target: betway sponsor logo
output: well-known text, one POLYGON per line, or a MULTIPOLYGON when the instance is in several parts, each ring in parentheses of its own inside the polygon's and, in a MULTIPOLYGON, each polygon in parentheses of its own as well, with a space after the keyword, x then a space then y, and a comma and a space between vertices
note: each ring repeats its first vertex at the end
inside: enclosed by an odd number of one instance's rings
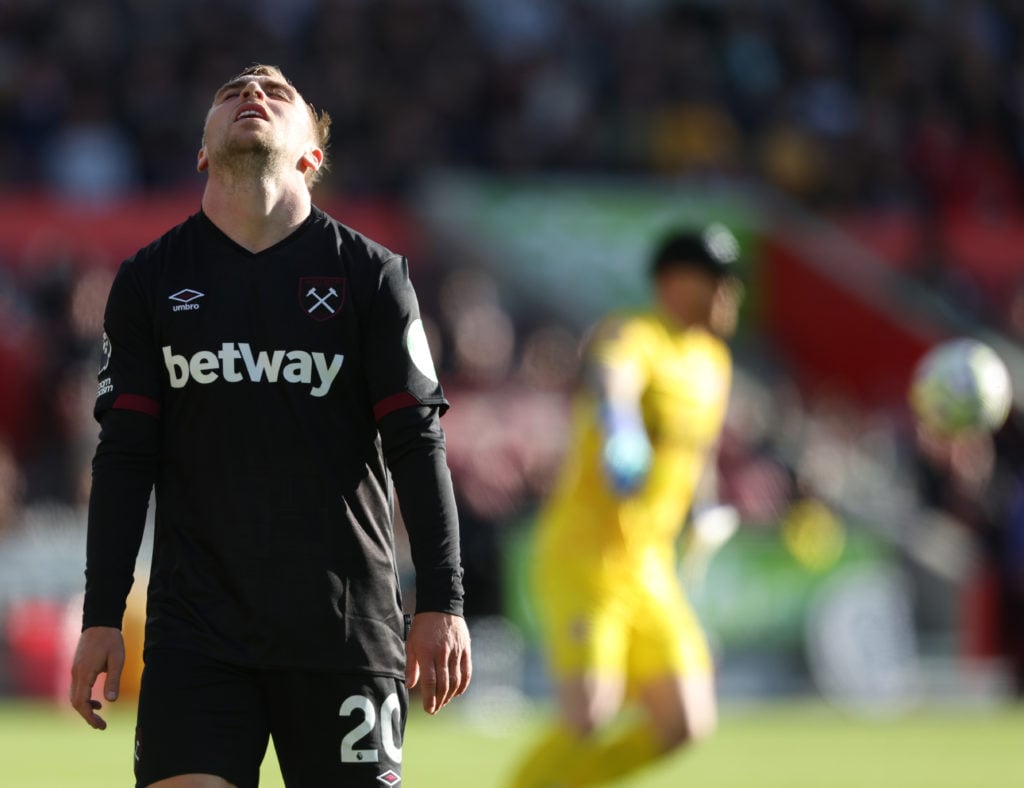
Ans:
POLYGON ((244 381, 276 383, 280 378, 286 382, 312 385, 311 396, 322 397, 326 395, 343 364, 344 356, 336 353, 329 359, 325 353, 294 350, 253 351, 248 343, 234 343, 224 342, 219 351, 201 350, 189 357, 172 353, 171 345, 163 346, 162 351, 172 388, 183 388, 190 380, 200 384, 209 384, 221 379, 231 384, 244 381))

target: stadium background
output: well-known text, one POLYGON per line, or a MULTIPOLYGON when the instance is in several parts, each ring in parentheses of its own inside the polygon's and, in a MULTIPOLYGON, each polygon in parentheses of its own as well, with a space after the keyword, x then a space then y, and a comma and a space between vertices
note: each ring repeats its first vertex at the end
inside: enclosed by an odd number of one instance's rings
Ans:
POLYGON ((522 585, 533 513, 558 463, 579 337, 604 308, 646 299, 642 267, 653 235, 670 224, 725 220, 741 237, 749 295, 735 347, 739 371, 720 464, 722 498, 736 504, 744 526, 699 578, 687 577, 717 649, 725 708, 824 699, 844 714, 875 720, 951 708, 993 720, 1021 698, 1024 643, 1024 355, 1024 11, 1008 0, 704 0, 218 0, 10 0, 0 6, 0 444, 0 693, 26 721, 25 704, 61 696, 84 551, 84 506, 96 428, 90 417, 102 306, 119 260, 197 209, 202 180, 193 167, 212 88, 251 61, 278 63, 312 102, 334 116, 331 169, 314 198, 343 221, 409 256, 452 411, 444 418, 461 513, 477 676, 457 715, 500 731, 545 705, 547 684, 536 650, 533 603, 522 585), (1018 407, 997 436, 939 445, 916 437, 903 397, 912 364, 931 343, 964 332, 986 339, 1002 353, 1017 384, 1018 407))

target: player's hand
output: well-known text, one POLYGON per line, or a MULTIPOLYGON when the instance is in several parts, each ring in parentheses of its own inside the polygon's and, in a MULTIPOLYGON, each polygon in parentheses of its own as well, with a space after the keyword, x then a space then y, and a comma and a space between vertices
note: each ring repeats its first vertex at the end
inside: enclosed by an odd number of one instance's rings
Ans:
POLYGON ((615 493, 619 495, 629 495, 637 491, 645 480, 651 464, 652 450, 649 438, 642 424, 621 426, 609 430, 603 446, 602 457, 605 473, 615 493))
POLYGON ((406 646, 407 661, 406 674, 406 686, 411 689, 420 683, 423 709, 433 715, 455 697, 465 692, 471 680, 472 668, 469 631, 463 617, 437 612, 424 612, 414 615, 406 646))
POLYGON ((124 640, 120 630, 112 627, 91 627, 84 630, 80 637, 73 661, 69 696, 71 704, 92 728, 103 730, 107 727, 106 721, 96 713, 103 705, 92 697, 93 688, 100 674, 105 672, 106 676, 103 686, 104 696, 107 701, 113 702, 118 698, 120 680, 125 660, 124 640))

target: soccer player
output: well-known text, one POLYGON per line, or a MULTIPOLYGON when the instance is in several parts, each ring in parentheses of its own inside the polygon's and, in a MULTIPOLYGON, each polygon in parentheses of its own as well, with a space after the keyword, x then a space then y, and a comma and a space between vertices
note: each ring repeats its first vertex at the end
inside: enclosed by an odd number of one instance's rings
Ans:
POLYGON ((678 582, 675 547, 700 479, 714 452, 724 419, 731 382, 731 355, 724 341, 734 328, 742 288, 733 273, 739 245, 725 226, 715 224, 700 232, 674 232, 653 255, 654 308, 647 312, 610 315, 597 326, 586 348, 583 385, 575 400, 570 447, 560 477, 538 520, 535 572, 536 592, 560 714, 554 726, 527 756, 511 781, 515 788, 592 785, 612 781, 712 732, 717 721, 713 666, 706 640, 678 582), (634 719, 622 713, 634 700, 641 713, 634 719))
POLYGON ((102 672, 104 699, 115 700, 124 657, 121 624, 152 486, 156 492, 156 519, 135 750, 136 785, 181 788, 254 787, 270 736, 288 787, 395 785, 400 779, 408 689, 420 684, 424 710, 433 714, 466 689, 471 675, 470 642, 464 619, 458 525, 439 417, 447 406, 433 366, 405 260, 313 207, 310 190, 324 166, 330 118, 314 109, 276 67, 250 66, 217 89, 206 118, 197 169, 208 174, 200 211, 122 264, 109 295, 95 415, 101 424, 89 511, 83 627, 72 668, 71 704, 93 728, 106 728, 91 690, 102 672), (416 568, 416 613, 408 623, 403 615, 393 544, 392 478, 398 491, 416 568))

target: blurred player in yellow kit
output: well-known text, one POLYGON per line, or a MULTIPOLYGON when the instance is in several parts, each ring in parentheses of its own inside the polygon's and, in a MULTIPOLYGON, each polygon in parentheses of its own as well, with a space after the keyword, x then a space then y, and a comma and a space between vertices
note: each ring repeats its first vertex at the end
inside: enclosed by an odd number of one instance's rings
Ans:
POLYGON ((535 587, 560 714, 554 726, 527 756, 510 783, 516 788, 593 785, 610 782, 712 732, 717 722, 713 667, 706 640, 678 582, 676 546, 702 474, 712 458, 724 420, 731 382, 731 357, 725 340, 733 331, 742 290, 733 270, 740 250, 732 233, 717 223, 701 231, 672 233, 656 250, 651 264, 655 304, 649 312, 613 314, 598 325, 586 349, 583 384, 575 400, 571 443, 561 475, 538 521, 535 587), (629 706, 642 711, 634 717, 620 713, 629 706))

